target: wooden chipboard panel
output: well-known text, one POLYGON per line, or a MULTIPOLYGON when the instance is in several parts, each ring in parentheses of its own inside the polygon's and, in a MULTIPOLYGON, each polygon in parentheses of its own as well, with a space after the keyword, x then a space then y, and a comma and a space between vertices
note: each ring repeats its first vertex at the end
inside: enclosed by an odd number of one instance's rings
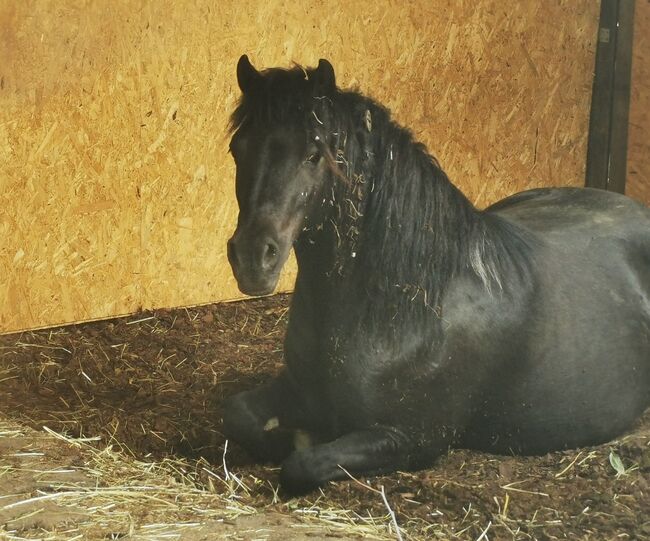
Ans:
MULTIPOLYGON (((452 179, 481 207, 514 191, 542 185, 582 185, 584 176, 587 131, 599 1, 581 0, 503 2, 499 0, 336 1, 238 0, 24 0, 0 5, 0 333, 113 316, 148 308, 193 305, 240 297, 226 260, 225 243, 234 228, 237 211, 233 195, 233 166, 227 151, 226 123, 238 97, 234 64, 245 51, 259 68, 297 62, 313 66, 321 56, 334 63, 341 86, 355 86, 386 104, 438 157, 452 179)), ((280 287, 290 289, 295 268, 291 264, 280 287)))
POLYGON ((650 206, 650 0, 636 0, 635 4, 631 90, 628 141, 626 194, 650 206))

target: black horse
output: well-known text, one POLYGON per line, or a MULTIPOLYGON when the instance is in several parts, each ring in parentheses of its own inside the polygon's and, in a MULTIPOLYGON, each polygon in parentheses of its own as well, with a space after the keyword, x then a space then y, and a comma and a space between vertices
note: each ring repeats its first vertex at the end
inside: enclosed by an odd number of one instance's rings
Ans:
POLYGON ((231 397, 224 406, 224 432, 259 459, 282 462, 281 485, 292 494, 353 474, 370 474, 425 467, 453 446, 503 453, 532 454, 608 441, 630 426, 650 403, 650 210, 622 195, 589 189, 537 189, 514 195, 481 212, 472 206, 408 130, 396 125, 385 108, 359 93, 337 89, 333 67, 323 59, 315 69, 269 69, 259 73, 243 55, 236 68, 242 98, 232 117, 231 151, 236 163, 236 194, 240 210, 236 232, 228 244, 228 256, 241 291, 251 295, 271 294, 292 246, 297 256, 298 270, 284 349, 286 369, 265 386, 231 397))

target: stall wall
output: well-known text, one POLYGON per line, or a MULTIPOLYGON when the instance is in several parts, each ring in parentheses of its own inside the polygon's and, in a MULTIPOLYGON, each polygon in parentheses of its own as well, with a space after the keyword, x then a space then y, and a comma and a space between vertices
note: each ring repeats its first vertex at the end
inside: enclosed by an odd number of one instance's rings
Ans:
POLYGON ((650 0, 636 0, 635 4, 631 92, 628 143, 628 155, 626 189, 627 194, 650 206, 650 0))
MULTIPOLYGON (((237 210, 233 195, 233 165, 227 151, 226 123, 238 97, 234 71, 238 57, 246 52, 258 67, 304 63, 312 66, 322 56, 334 63, 341 86, 354 86, 380 100, 436 154, 451 177, 479 207, 517 190, 544 185, 582 185, 584 176, 587 130, 599 2, 594 0, 504 2, 500 0, 334 1, 242 0, 26 0, 0 3, 0 332, 108 317, 150 308, 192 305, 240 297, 226 260, 225 243, 234 226, 237 210)), ((291 264, 280 288, 290 289, 295 268, 291 264)))

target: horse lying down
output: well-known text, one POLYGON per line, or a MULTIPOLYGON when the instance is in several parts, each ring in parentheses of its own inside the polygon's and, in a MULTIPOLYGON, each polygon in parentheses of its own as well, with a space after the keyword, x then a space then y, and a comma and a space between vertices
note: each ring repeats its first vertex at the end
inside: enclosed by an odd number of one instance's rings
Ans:
POLYGON ((427 467, 452 446, 500 453, 533 454, 606 442, 628 428, 650 403, 650 210, 621 195, 591 189, 543 188, 513 195, 480 212, 448 179, 436 160, 381 105, 357 92, 337 89, 333 67, 323 59, 315 69, 269 69, 259 73, 243 55, 236 69, 242 97, 232 116, 231 151, 236 164, 236 194, 240 210, 236 231, 228 243, 229 260, 241 291, 252 296, 272 293, 292 246, 297 257, 298 271, 284 346, 285 369, 264 386, 229 398, 224 407, 224 433, 260 460, 282 463, 280 484, 289 494, 303 493, 331 480, 427 467))

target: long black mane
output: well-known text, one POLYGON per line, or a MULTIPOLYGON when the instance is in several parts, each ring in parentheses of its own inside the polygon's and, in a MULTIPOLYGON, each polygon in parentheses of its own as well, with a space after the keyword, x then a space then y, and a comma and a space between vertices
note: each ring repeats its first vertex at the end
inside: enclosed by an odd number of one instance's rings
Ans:
POLYGON ((323 95, 313 80, 315 71, 297 66, 288 70, 275 68, 262 72, 264 82, 257 91, 243 97, 231 118, 231 128, 234 132, 247 122, 260 125, 278 123, 304 129, 306 136, 319 141, 331 167, 333 182, 323 196, 323 204, 331 208, 322 226, 335 239, 336 253, 333 275, 354 277, 371 294, 378 289, 393 305, 396 299, 406 300, 410 305, 436 310, 449 281, 460 272, 471 271, 490 293, 505 291, 515 281, 524 280, 528 272, 530 250, 524 233, 495 215, 477 210, 450 181, 438 163, 414 137, 410 131, 394 122, 386 108, 356 91, 337 91, 323 95))

